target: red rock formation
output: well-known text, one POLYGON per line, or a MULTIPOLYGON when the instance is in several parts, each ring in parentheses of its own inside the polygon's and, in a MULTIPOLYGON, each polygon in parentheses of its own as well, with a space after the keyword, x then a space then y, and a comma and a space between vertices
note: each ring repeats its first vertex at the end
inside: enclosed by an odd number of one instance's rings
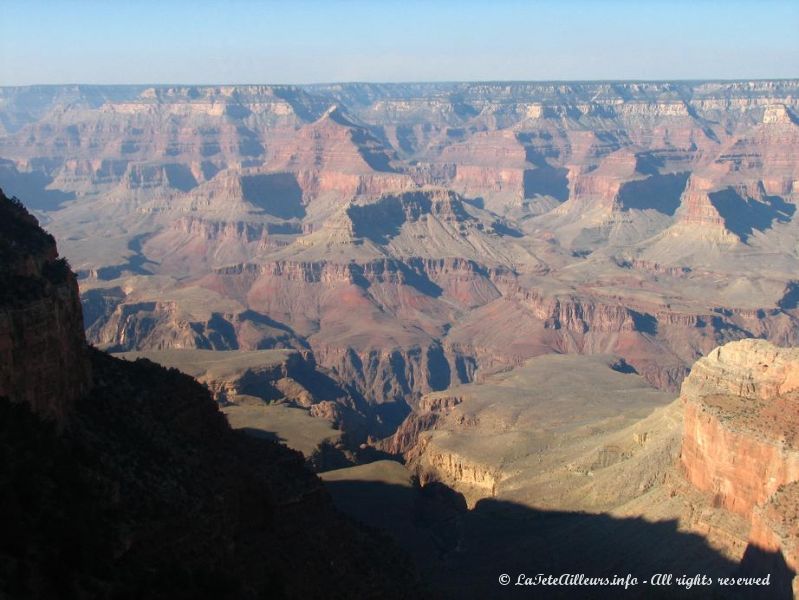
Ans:
POLYGON ((443 353, 451 381, 465 381, 549 352, 616 352, 655 385, 674 390, 695 358, 731 339, 754 336, 785 344, 797 342, 796 301, 786 286, 795 276, 797 88, 795 81, 705 83, 471 84, 284 86, 61 87, 46 90, 2 89, 1 176, 71 199, 52 215, 54 230, 84 275, 91 341, 127 349, 190 347, 229 348, 310 347, 324 354, 326 364, 343 370, 378 402, 411 390, 405 402, 413 403, 425 388, 440 385, 423 363, 430 352, 443 353), (263 317, 259 324, 242 316, 250 310, 263 317))
POLYGON ((799 452, 787 450, 776 440, 763 440, 731 428, 736 426, 709 411, 687 402, 685 412, 685 431, 683 440, 682 459, 689 480, 697 487, 714 495, 714 502, 734 512, 750 517, 753 509, 767 501, 778 488, 785 483, 799 479, 799 452))
POLYGON ((681 462, 687 478, 694 486, 712 495, 713 503, 743 516, 752 521, 749 543, 769 552, 780 551, 789 566, 799 572, 799 547, 796 536, 799 501, 799 375, 799 350, 778 348, 762 340, 741 340, 718 348, 695 364, 690 375, 683 383, 681 396, 685 407, 684 429, 681 462))
POLYGON ((559 210, 565 211, 570 210, 589 210, 593 208, 602 208, 609 211, 615 206, 617 197, 624 181, 628 180, 634 176, 637 164, 637 157, 628 150, 619 150, 603 158, 597 168, 576 168, 570 174, 570 203, 559 210))

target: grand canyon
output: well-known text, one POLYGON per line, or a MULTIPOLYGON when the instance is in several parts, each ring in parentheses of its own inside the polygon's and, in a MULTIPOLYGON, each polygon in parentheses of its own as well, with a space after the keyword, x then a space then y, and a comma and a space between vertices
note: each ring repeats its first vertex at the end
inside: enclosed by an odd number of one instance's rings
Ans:
MULTIPOLYGON (((73 446, 75 483, 62 520, 89 494, 98 510, 123 521, 112 543, 98 534, 68 579, 76 594, 115 594, 147 572, 163 597, 177 593, 164 573, 148 570, 161 551, 183 566, 187 597, 207 584, 197 572, 215 562, 212 581, 238 597, 280 596, 332 597, 495 597, 530 594, 530 588, 499 585, 499 574, 633 574, 642 581, 657 573, 757 580, 769 575, 769 585, 637 587, 616 592, 602 587, 545 590, 557 597, 792 597, 799 592, 799 242, 799 79, 737 81, 541 82, 184 86, 37 86, 0 88, 0 184, 3 200, 0 311, 0 396, 10 400, 2 439, 9 457, 37 439, 36 451, 73 446), (292 566, 313 565, 315 576, 302 581, 292 566), (156 538, 166 530, 181 540, 164 548, 156 538), (153 495, 152 505, 125 500, 141 492, 153 495), (273 549, 288 538, 284 555, 273 549)), ((71 530, 54 542, 41 533, 23 560, 15 541, 0 549, 0 578, 11 597, 46 596, 61 580, 46 570, 71 530)), ((20 494, 11 524, 48 510, 52 495, 31 507, 20 494)), ((46 463, 35 481, 57 477, 60 466, 46 463)))

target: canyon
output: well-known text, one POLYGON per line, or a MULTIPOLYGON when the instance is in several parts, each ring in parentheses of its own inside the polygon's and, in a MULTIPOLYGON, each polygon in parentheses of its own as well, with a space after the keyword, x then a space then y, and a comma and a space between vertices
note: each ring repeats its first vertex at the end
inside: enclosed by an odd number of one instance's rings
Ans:
POLYGON ((694 361, 723 342, 758 336, 781 345, 797 344, 796 152, 799 130, 796 80, 721 82, 350 84, 303 86, 51 86, 0 89, 0 187, 23 198, 53 234, 78 274, 89 342, 111 351, 296 349, 350 386, 357 412, 377 438, 392 434, 425 393, 465 384, 549 353, 616 354, 659 389, 675 392, 694 361))
POLYGON ((686 82, 343 84, 296 86, 49 86, 0 89, 0 187, 19 198, 55 237, 45 235, 24 215, 32 245, 7 272, 9 287, 34 276, 33 302, 21 292, 11 295, 0 313, 0 352, 9 366, 0 377, 0 395, 22 402, 59 427, 105 375, 157 363, 197 379, 242 440, 302 450, 293 462, 319 472, 326 488, 308 473, 301 479, 355 519, 384 530, 409 554, 435 597, 487 597, 496 593, 497 573, 542 569, 607 574, 622 569, 645 577, 655 571, 774 577, 763 597, 791 597, 798 592, 796 403, 799 391, 799 337, 799 80, 686 82), (64 351, 84 341, 95 349, 87 354, 64 351), (55 239, 74 272, 55 252, 55 239))

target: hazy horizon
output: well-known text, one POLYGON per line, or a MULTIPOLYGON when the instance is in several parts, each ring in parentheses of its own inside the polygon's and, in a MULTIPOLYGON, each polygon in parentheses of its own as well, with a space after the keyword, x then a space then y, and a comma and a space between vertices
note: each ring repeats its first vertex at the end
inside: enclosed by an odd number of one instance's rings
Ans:
POLYGON ((160 88, 179 87, 259 86, 310 87, 340 85, 375 85, 379 86, 428 85, 492 84, 590 84, 613 83, 644 83, 648 84, 667 83, 732 83, 740 81, 798 81, 799 76, 794 77, 718 78, 627 79, 504 79, 492 80, 488 79, 458 80, 400 80, 396 81, 344 80, 317 81, 302 83, 294 83, 278 81, 247 81, 235 82, 223 81, 187 82, 156 81, 133 83, 88 83, 80 81, 57 83, 0 84, 0 88, 67 87, 71 86, 90 87, 156 87, 160 88))
POLYGON ((637 83, 734 83, 740 81, 799 81, 798 77, 739 77, 731 79, 722 79, 710 77, 702 77, 687 79, 524 79, 462 79, 447 81, 416 80, 396 81, 313 81, 306 83, 289 83, 282 81, 244 81, 238 82, 222 81, 184 82, 162 81, 150 81, 138 83, 87 83, 80 81, 68 81, 61 83, 44 83, 0 84, 0 88, 73 87, 155 87, 159 88, 182 87, 219 87, 234 86, 238 87, 255 86, 278 87, 311 87, 337 85, 389 85, 418 85, 503 84, 545 84, 549 83, 566 84, 637 83))
POLYGON ((88 85, 196 85, 373 83, 537 82, 560 81, 678 81, 764 79, 794 79, 799 77, 799 5, 788 1, 732 2, 661 0, 642 5, 622 0, 519 3, 509 0, 491 3, 445 1, 427 4, 420 2, 307 1, 291 3, 238 0, 231 2, 142 1, 134 5, 111 5, 93 0, 7 1, 0 6, 0 86, 79 84, 88 85))

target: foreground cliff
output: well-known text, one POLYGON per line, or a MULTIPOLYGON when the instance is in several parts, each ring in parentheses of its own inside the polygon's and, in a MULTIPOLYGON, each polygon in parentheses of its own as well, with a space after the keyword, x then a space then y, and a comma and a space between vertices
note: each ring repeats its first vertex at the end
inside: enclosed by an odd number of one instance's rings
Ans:
MULTIPOLYGON (((687 479, 697 488, 711 495, 713 504, 740 515, 751 523, 749 538, 750 546, 769 552, 780 553, 791 570, 799 571, 797 532, 799 497, 799 357, 799 350, 780 348, 762 340, 742 340, 717 348, 706 357, 698 361, 682 386, 685 420, 681 457, 682 466, 687 479)), ((799 589, 799 582, 794 581, 794 593, 799 589)))
POLYGON ((39 228, 36 220, 17 202, 6 199, 0 190, 0 365, 0 396, 29 404, 35 412, 62 422, 76 400, 87 391, 90 381, 88 360, 82 350, 85 345, 81 308, 76 280, 63 258, 59 260, 54 238, 39 228))
POLYGON ((390 542, 353 524, 334 509, 320 481, 303 467, 303 456, 276 443, 232 431, 206 389, 191 378, 148 361, 124 362, 87 347, 80 331, 80 311, 74 279, 67 266, 57 260, 53 242, 21 207, 0 195, 2 271, 3 287, 0 381, 0 595, 5 598, 291 598, 410 597, 418 594, 410 566, 390 542))

